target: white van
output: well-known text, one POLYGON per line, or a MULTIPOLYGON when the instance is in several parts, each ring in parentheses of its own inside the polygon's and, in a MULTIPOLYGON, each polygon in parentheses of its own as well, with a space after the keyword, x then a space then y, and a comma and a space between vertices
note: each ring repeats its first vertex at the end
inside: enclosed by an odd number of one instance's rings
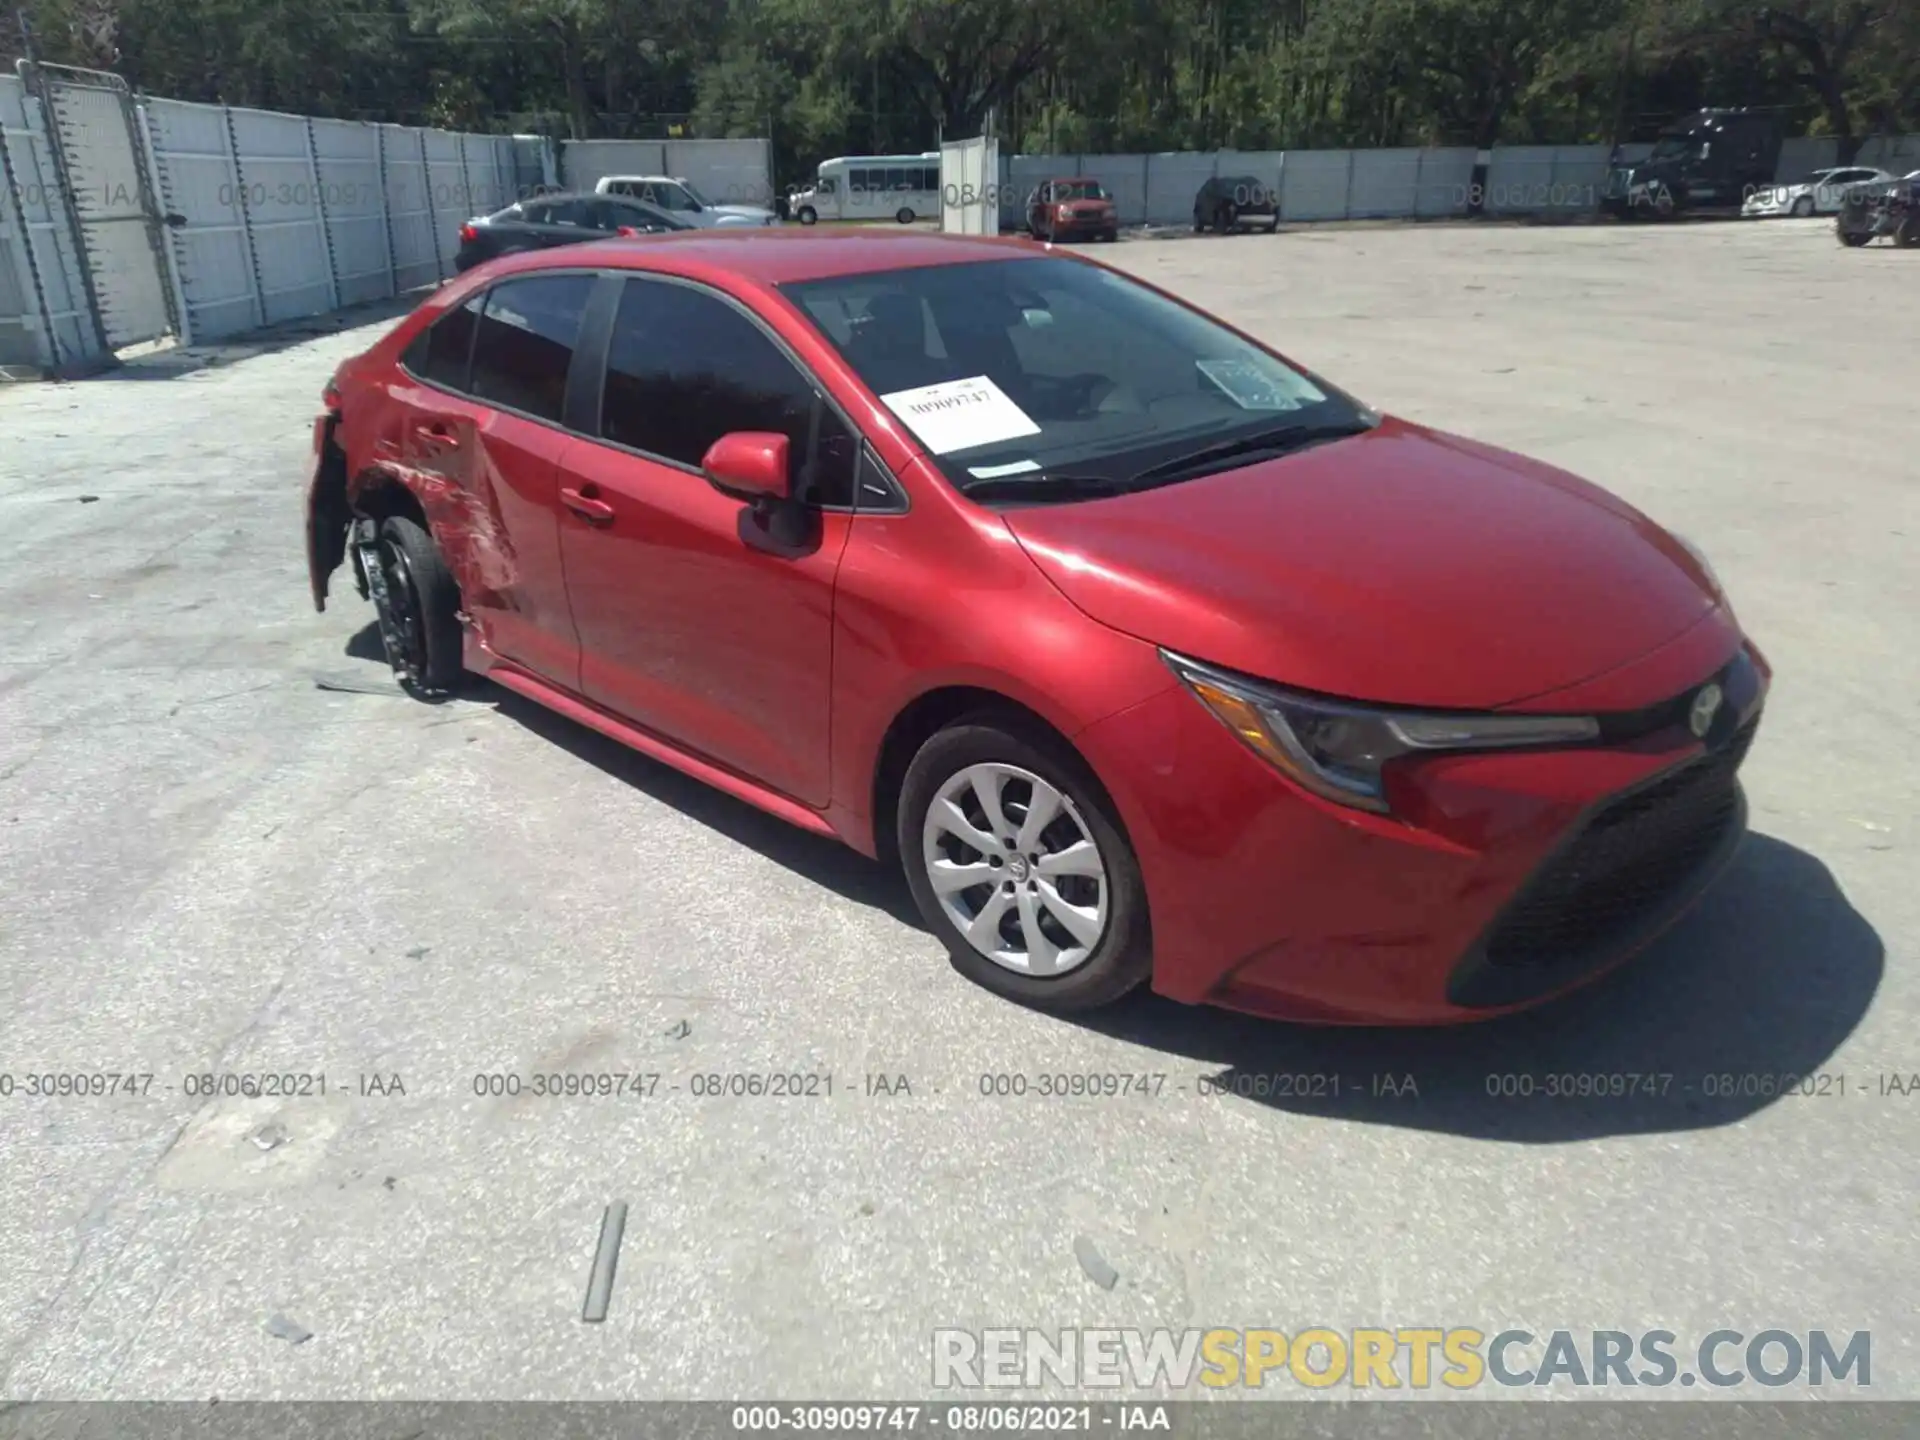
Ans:
POLYGON ((617 195, 639 200, 667 211, 677 219, 696 228, 775 225, 779 222, 772 211, 762 207, 711 203, 684 177, 614 175, 601 178, 596 184, 594 192, 604 195, 617 195))
POLYGON ((890 218, 904 225, 923 218, 938 219, 942 213, 939 151, 910 155, 837 157, 820 163, 814 184, 791 195, 788 214, 806 226, 822 220, 880 220, 890 218))

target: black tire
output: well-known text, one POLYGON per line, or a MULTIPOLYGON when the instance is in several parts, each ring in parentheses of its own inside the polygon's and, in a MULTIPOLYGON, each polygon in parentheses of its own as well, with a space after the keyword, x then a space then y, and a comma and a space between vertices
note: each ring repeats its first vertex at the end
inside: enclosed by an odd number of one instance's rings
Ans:
POLYGON ((1239 219, 1238 207, 1233 201, 1223 202, 1218 212, 1217 222, 1219 230, 1224 234, 1236 232, 1239 219))
POLYGON ((954 967, 970 980, 1016 1002, 1053 1013, 1073 1013, 1109 1005, 1147 981, 1152 969, 1151 933, 1144 886, 1135 856, 1104 789, 1076 751, 1049 733, 1007 715, 985 712, 965 716, 927 741, 913 759, 904 778, 895 821, 898 852, 917 906, 930 930, 947 946, 954 967), (922 837, 927 812, 944 784, 967 767, 990 762, 1013 766, 1038 776, 1066 796, 1074 814, 1097 845, 1107 873, 1108 913, 1105 927, 1090 956, 1065 974, 1050 979, 1021 974, 986 957, 972 946, 943 909, 927 874, 922 837))
POLYGON ((404 687, 426 698, 457 691, 463 678, 463 639, 458 588, 430 534, 409 516, 390 516, 380 524, 379 547, 392 610, 382 621, 383 634, 391 627, 401 642, 403 654, 389 657, 404 687))
POLYGON ((1270 235, 1276 234, 1280 227, 1280 218, 1277 212, 1267 228, 1266 233, 1270 235))
POLYGON ((895 218, 898 223, 905 225, 912 224, 916 216, 911 208, 903 206, 896 214, 895 218))
POLYGON ((807 205, 800 208, 796 217, 802 226, 811 226, 817 223, 818 215, 814 207, 807 205))
POLYGON ((1791 208, 1791 217, 1803 219, 1812 216, 1814 212, 1815 204, 1813 197, 1804 195, 1795 200, 1791 208))
POLYGON ((1920 247, 1920 213, 1908 215, 1895 233, 1895 245, 1900 248, 1913 248, 1920 247))
POLYGON ((1193 215, 1192 229, 1194 234, 1203 234, 1207 228, 1207 222, 1205 214, 1202 209, 1196 206, 1193 215))
POLYGON ((1842 225, 1836 227, 1839 240, 1842 245, 1851 248, 1857 248, 1866 245, 1872 237, 1870 231, 1851 230, 1842 225))

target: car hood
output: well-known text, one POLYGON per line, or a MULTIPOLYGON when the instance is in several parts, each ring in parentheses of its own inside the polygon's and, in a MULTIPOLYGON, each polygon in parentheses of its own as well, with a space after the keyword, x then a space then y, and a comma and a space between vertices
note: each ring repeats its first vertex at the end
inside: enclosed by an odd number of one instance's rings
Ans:
POLYGON ((742 205, 725 204, 708 207, 715 215, 726 218, 763 222, 774 217, 774 212, 766 208, 742 205))
POLYGON ((1390 418, 1374 431, 1288 456, 1132 495, 1006 511, 1004 520, 1040 569, 1078 608, 1102 623, 1183 654, 1302 689, 1359 700, 1439 708, 1491 708, 1550 693, 1624 665, 1685 632, 1720 603, 1714 583, 1684 547, 1629 505, 1568 473, 1505 451, 1390 418))

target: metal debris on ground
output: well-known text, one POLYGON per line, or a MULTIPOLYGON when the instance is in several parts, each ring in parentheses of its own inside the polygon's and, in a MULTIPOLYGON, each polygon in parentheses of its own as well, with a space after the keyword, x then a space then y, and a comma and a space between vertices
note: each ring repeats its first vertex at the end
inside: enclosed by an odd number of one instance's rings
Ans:
POLYGON ((1088 1237, 1082 1235, 1076 1237, 1073 1243, 1074 1254, 1084 1273, 1103 1290, 1112 1290, 1119 1279, 1118 1272, 1108 1263, 1088 1237))
POLYGON ((405 958, 416 960, 422 958, 430 952, 431 947, 421 945, 410 948, 405 952, 405 958))
POLYGON ((250 1137, 254 1145, 263 1151, 270 1151, 289 1142, 290 1136, 284 1125, 276 1121, 264 1126, 250 1137))
POLYGON ((302 1344, 312 1338, 312 1332, 303 1326, 283 1315, 276 1314, 267 1321, 266 1329, 270 1335, 296 1345, 302 1344))
POLYGON ((691 1033, 691 1024, 683 1018, 666 1032, 667 1038, 680 1039, 687 1038, 691 1033))
POLYGON ((582 1315, 583 1322, 602 1323, 607 1315, 627 1213, 627 1204, 623 1201, 616 1201, 608 1206, 604 1214, 582 1315))
POLYGON ((99 495, 85 494, 78 497, 78 502, 82 504, 96 503, 100 499, 99 495))
POLYGON ((397 683, 390 680, 378 681, 360 677, 327 674, 314 676, 315 688, 327 691, 404 698, 406 693, 397 683))

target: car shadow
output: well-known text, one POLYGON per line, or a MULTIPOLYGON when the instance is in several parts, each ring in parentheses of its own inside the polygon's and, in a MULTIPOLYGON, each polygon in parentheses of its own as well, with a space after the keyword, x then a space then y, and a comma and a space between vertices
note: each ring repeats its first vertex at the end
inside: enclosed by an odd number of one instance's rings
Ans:
MULTIPOLYGON (((1830 1059, 1867 1013, 1884 973, 1884 944, 1819 859, 1777 838, 1752 832, 1727 870, 1690 914, 1629 964, 1595 984, 1534 1010, 1480 1023, 1444 1028, 1307 1026, 1256 1019, 1205 1006, 1186 1006, 1142 990, 1106 1010, 1059 1020, 1203 1068, 1205 1085, 1223 1105, 1252 1104, 1300 1114, 1519 1143, 1561 1143, 1618 1135, 1685 1131, 1734 1124, 1776 1103, 1840 1105, 1874 1094, 1875 1075, 1833 1070, 1830 1059)), ((482 681, 463 693, 609 775, 844 898, 925 930, 899 872, 834 841, 801 830, 504 688, 482 681)), ((385 663, 371 625, 348 642, 350 656, 385 663)))
MULTIPOLYGON (((160 343, 123 349, 114 359, 73 378, 73 383, 94 384, 111 382, 173 380, 291 348, 362 327, 395 321, 410 313, 438 287, 431 286, 320 315, 300 318, 194 345, 160 343)), ((313 397, 318 401, 318 379, 313 397)))
POLYGON ((1735 1123, 1775 1103, 1842 1106, 1872 1093, 1875 1075, 1834 1071, 1829 1060, 1867 1012, 1884 971, 1884 944, 1820 860, 1774 837, 1750 833, 1730 867, 1688 916, 1627 965, 1599 982, 1532 1011, 1450 1028, 1343 1028, 1278 1024, 1180 1004, 1143 992, 1079 1022, 1098 1032, 1211 1067, 1206 1086, 1221 1098, 1304 1114, 1523 1143, 1554 1143, 1617 1135, 1689 1130, 1735 1123))
POLYGON ((836 841, 802 830, 502 687, 479 681, 462 697, 490 704, 502 715, 616 779, 797 874, 853 902, 920 929, 925 927, 900 874, 836 841))

